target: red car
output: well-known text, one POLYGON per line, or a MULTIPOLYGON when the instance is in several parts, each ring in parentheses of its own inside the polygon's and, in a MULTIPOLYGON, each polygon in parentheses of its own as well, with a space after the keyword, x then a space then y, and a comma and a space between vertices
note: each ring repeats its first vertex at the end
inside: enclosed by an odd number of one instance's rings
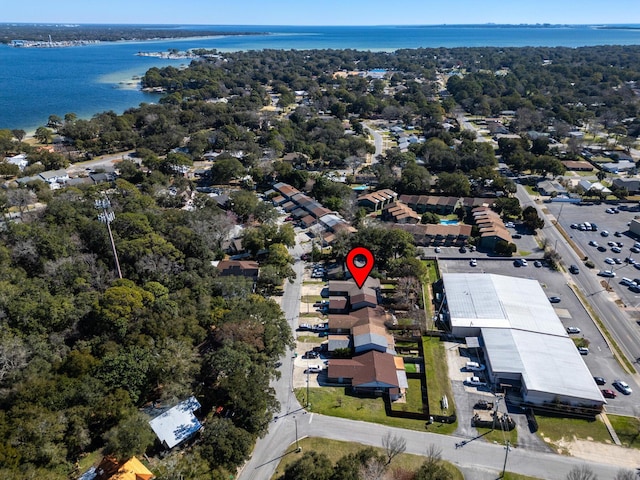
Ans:
POLYGON ((603 389, 601 392, 605 398, 616 398, 617 394, 613 390, 607 389, 603 389))

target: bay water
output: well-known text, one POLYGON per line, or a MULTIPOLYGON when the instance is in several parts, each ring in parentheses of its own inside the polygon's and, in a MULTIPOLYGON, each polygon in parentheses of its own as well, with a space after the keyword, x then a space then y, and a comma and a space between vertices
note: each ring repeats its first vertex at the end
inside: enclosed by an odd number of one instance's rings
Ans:
MULTIPOLYGON (((20 128, 30 132, 47 123, 48 116, 54 114, 62 117, 67 113, 74 113, 81 118, 88 118, 97 113, 110 110, 120 113, 143 102, 156 102, 160 95, 142 92, 135 79, 153 66, 186 65, 190 62, 184 59, 170 60, 153 57, 136 56, 138 52, 164 52, 171 48, 182 50, 197 48, 216 49, 221 52, 270 49, 353 49, 375 51, 390 51, 407 48, 456 47, 517 47, 521 46, 574 47, 601 45, 640 45, 640 25, 616 25, 614 29, 595 26, 522 25, 518 26, 494 25, 440 25, 436 26, 373 26, 369 27, 255 26, 214 26, 206 27, 221 32, 255 32, 255 34, 138 42, 114 42, 75 47, 47 48, 16 48, 0 45, 0 128, 20 128)), ((203 26, 186 26, 180 28, 201 30, 203 26)))

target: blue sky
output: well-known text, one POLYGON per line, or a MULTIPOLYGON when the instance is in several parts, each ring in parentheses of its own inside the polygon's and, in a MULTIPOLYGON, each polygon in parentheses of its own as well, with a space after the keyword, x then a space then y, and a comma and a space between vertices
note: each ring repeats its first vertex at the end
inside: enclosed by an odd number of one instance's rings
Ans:
POLYGON ((407 0, 401 1, 379 0, 256 0, 86 0, 28 0, 27 2, 9 1, 2 8, 1 22, 76 23, 103 23, 243 25, 409 25, 495 23, 538 23, 569 24, 640 23, 640 2, 636 0, 546 0, 527 1, 517 0, 407 0))

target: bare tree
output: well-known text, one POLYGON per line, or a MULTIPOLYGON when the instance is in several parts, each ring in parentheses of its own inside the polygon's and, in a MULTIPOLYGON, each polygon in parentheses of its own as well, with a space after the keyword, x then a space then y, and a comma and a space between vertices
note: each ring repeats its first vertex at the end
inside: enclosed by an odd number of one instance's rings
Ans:
POLYGON ((7 377, 20 370, 27 364, 28 351, 22 340, 7 329, 0 330, 0 384, 7 377))
POLYGON ((385 451, 387 458, 387 465, 389 465, 396 456, 406 451, 406 438, 397 436, 390 433, 392 432, 387 432, 382 440, 382 445, 385 451))
POLYGON ((382 480, 385 478, 386 470, 388 463, 386 466, 378 457, 374 457, 369 459, 366 463, 359 468, 359 478, 363 480, 382 480))
POLYGON ((566 480, 598 480, 598 478, 591 469, 591 468, 585 465, 578 467, 574 467, 569 473, 566 478, 566 480))
POLYGON ((638 478, 634 472, 630 470, 619 470, 613 480, 635 480, 638 478))

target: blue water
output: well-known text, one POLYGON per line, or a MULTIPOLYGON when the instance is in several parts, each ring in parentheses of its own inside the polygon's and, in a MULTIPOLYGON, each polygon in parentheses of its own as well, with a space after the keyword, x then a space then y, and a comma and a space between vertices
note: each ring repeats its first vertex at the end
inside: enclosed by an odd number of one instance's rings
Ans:
POLYGON ((154 66, 187 64, 187 60, 167 60, 136 56, 137 51, 165 51, 170 48, 184 50, 192 48, 215 48, 222 52, 264 49, 293 49, 346 48, 376 51, 389 51, 405 48, 433 47, 512 46, 559 46, 574 47, 596 45, 640 45, 640 29, 629 28, 603 29, 587 26, 471 26, 388 26, 370 27, 214 26, 217 31, 269 32, 269 35, 254 35, 144 42, 108 43, 81 47, 42 49, 22 49, 0 46, 0 128, 22 128, 28 131, 46 123, 50 114, 61 116, 71 111, 82 118, 88 118, 98 112, 110 110, 120 113, 143 102, 156 102, 159 97, 153 94, 147 94, 122 83, 154 66))
POLYGON ((455 220, 440 220, 439 223, 443 225, 458 225, 459 223, 459 221, 455 220))

